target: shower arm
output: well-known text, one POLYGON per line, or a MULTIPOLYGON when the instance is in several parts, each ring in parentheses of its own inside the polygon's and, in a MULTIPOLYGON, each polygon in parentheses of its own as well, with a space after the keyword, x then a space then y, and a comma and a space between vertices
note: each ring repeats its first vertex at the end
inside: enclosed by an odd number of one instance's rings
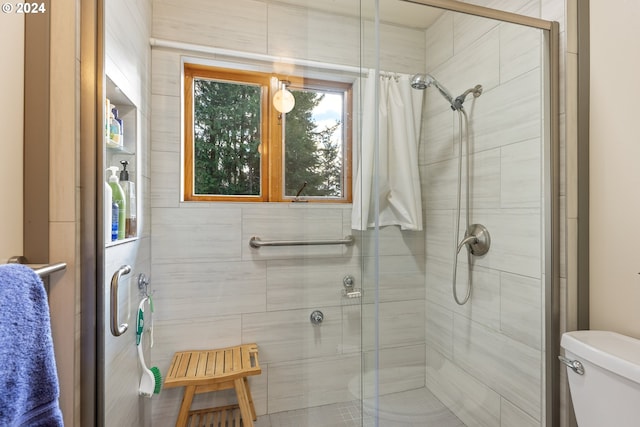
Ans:
POLYGON ((456 100, 451 103, 456 107, 462 108, 462 105, 466 99, 467 95, 468 96, 471 92, 475 98, 479 97, 482 93, 483 89, 481 85, 476 85, 475 87, 468 89, 462 94, 455 99, 456 100))

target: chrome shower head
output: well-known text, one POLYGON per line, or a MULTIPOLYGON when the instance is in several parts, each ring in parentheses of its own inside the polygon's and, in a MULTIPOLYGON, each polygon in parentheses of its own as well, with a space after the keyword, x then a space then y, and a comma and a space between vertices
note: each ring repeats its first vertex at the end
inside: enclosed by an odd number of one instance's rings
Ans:
POLYGON ((411 80, 411 87, 419 90, 423 90, 432 85, 436 87, 441 94, 450 104, 453 110, 459 110, 462 105, 458 105, 451 95, 449 91, 436 80, 432 75, 428 74, 415 74, 411 80))
POLYGON ((454 99, 448 90, 443 86, 430 74, 415 74, 412 78, 410 83, 412 88, 420 90, 423 90, 432 85, 436 87, 441 94, 450 104, 451 108, 455 111, 462 110, 465 99, 470 93, 477 98, 482 94, 483 89, 481 85, 477 85, 474 87, 467 90, 461 95, 454 99))
POLYGON ((415 74, 411 80, 411 87, 415 89, 422 90, 426 89, 428 87, 433 83, 434 79, 431 75, 427 74, 415 74))

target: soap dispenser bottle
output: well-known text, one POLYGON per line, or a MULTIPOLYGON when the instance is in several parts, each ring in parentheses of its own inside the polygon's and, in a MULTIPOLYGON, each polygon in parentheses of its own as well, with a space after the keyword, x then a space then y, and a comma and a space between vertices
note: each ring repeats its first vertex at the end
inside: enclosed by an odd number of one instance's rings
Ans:
POLYGON ((136 237, 137 233, 137 220, 136 197, 136 192, 135 183, 129 179, 129 171, 126 169, 129 163, 126 159, 119 162, 123 165, 123 169, 120 172, 120 184, 123 189, 127 207, 125 218, 125 237, 127 238, 136 237))
POLYGON ((117 166, 113 166, 107 169, 113 174, 109 178, 109 186, 111 186, 113 203, 118 204, 118 215, 117 219, 118 229, 118 240, 124 239, 125 237, 126 201, 123 190, 119 183, 117 173, 119 169, 117 166))

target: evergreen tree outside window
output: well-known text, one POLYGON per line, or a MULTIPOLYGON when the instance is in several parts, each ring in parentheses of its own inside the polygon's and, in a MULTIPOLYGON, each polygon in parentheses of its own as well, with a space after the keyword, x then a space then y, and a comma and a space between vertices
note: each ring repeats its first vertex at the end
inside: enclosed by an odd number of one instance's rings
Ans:
POLYGON ((184 201, 278 201, 351 202, 351 85, 345 83, 303 79, 271 74, 222 69, 185 63, 184 201), (290 83, 287 88, 293 93, 296 102, 293 110, 285 114, 277 112, 270 101, 284 79, 290 83))

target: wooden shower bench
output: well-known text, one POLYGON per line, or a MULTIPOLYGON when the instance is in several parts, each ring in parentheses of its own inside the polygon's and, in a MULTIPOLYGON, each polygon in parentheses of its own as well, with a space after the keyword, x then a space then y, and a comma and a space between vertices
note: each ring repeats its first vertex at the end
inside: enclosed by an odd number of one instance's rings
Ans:
POLYGON ((169 368, 168 374, 164 382, 164 388, 185 387, 182 403, 176 423, 176 427, 197 426, 229 426, 240 427, 240 417, 244 427, 253 427, 257 418, 247 378, 248 376, 261 374, 261 370, 258 359, 258 349, 257 344, 253 343, 213 350, 206 350, 184 351, 175 353, 169 368), (236 405, 195 410, 190 409, 194 395, 204 393, 217 391, 235 388, 238 404, 236 405))

